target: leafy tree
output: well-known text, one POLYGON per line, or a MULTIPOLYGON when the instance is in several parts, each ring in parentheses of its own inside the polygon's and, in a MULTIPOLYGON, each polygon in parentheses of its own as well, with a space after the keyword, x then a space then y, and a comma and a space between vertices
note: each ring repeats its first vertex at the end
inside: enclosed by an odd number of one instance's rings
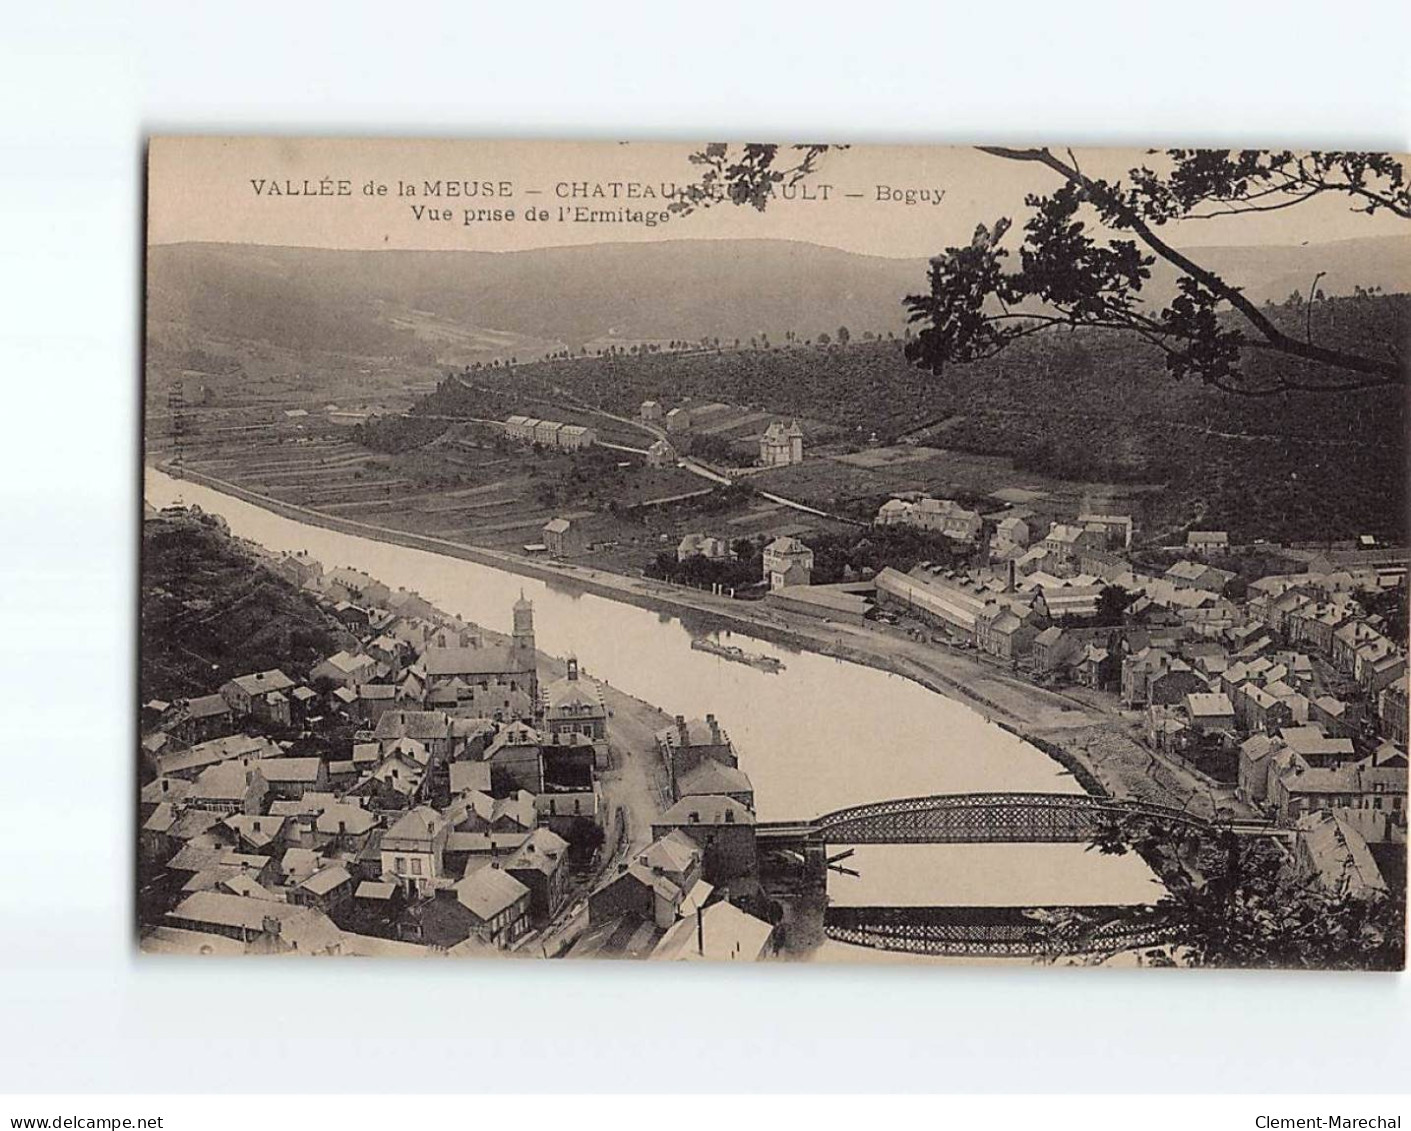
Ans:
POLYGON ((587 817, 577 816, 570 823, 565 834, 569 847, 569 857, 573 868, 583 868, 590 864, 594 855, 605 843, 606 836, 603 829, 595 822, 587 817))
MULTIPOLYGON (((905 303, 919 332, 907 338, 907 359, 932 372, 998 355, 1015 341, 1061 325, 1131 331, 1160 349, 1170 374, 1190 375, 1230 393, 1261 397, 1293 390, 1330 393, 1405 385, 1407 368, 1396 329, 1357 349, 1312 340, 1312 301, 1302 334, 1270 316, 1231 282, 1164 240, 1160 230, 1169 223, 1292 209, 1322 195, 1345 199, 1355 211, 1411 219, 1411 184, 1400 161, 1386 153, 1168 149, 1116 181, 1085 173, 1072 149, 1059 153, 1049 148, 980 147, 999 160, 1034 164, 1058 181, 1052 192, 1031 194, 1016 266, 1005 241, 1014 224, 1007 216, 977 227, 968 246, 947 248, 931 260, 928 293, 907 296, 905 303), (1143 304, 1141 292, 1158 260, 1176 272, 1176 295, 1163 305, 1143 304), (1246 363, 1254 351, 1270 352, 1299 363, 1249 369, 1246 363)), ((716 143, 691 156, 703 169, 700 192, 672 204, 678 212, 725 202, 764 210, 780 189, 796 185, 814 172, 829 146, 728 145, 716 143)))
POLYGON ((1108 585, 1099 592, 1096 613, 1096 623, 1100 626, 1118 626, 1122 624, 1124 611, 1136 599, 1135 595, 1119 585, 1108 585))
MULTIPOLYGON (((1155 963, 1208 966, 1323 969, 1400 969, 1404 963, 1406 901, 1404 888, 1364 898, 1319 886, 1298 875, 1286 856, 1269 841, 1147 817, 1133 817, 1102 822, 1095 830, 1089 848, 1109 856, 1138 851, 1160 876, 1167 891, 1145 914, 1165 923, 1173 931, 1172 950, 1148 953, 1147 959, 1155 963)), ((1075 914, 1061 925, 1073 952, 1081 952, 1083 937, 1107 921, 1075 914)))

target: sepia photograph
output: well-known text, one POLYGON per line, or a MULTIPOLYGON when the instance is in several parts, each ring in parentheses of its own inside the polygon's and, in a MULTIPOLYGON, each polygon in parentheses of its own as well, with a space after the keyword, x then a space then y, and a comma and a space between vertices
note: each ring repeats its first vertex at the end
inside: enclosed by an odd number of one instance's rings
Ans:
POLYGON ((8 11, 0 47, 0 355, 6 426, 0 448, 0 672, 7 774, 0 797, 0 1127, 33 1131, 428 1131, 435 1129, 767 1131, 1401 1131, 1411 1113, 1411 976, 1406 969, 1411 515, 1411 5, 1379 0, 1358 5, 895 0, 863 4, 477 3, 64 1, 8 11))
POLYGON ((1405 966, 1407 791, 1407 351, 1411 338, 1411 188, 1405 156, 1356 150, 535 141, 155 135, 147 142, 137 712, 133 811, 135 941, 144 965, 187 955, 672 962, 1400 970, 1405 966))

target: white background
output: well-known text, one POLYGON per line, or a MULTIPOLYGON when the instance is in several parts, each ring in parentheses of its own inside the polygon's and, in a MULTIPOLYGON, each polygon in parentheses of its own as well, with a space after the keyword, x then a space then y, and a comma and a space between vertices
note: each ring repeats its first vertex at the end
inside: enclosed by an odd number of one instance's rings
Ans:
POLYGON ((1224 143, 1411 149, 1411 4, 1091 3, 637 4, 284 3, 7 5, 0 24, 0 241, 0 705, 0 1091, 629 1089, 1380 1090, 1404 1086, 1411 1058, 1407 979, 1382 976, 885 968, 664 969, 640 965, 136 962, 129 933, 137 440, 141 163, 143 134, 166 131, 917 141, 1003 140, 1133 144, 1224 143))

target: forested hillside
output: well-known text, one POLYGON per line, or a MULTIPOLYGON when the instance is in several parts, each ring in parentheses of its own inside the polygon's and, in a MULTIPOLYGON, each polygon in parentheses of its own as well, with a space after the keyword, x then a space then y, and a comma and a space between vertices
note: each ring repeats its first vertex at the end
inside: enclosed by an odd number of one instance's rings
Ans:
MULTIPOLYGON (((998 357, 933 376, 907 364, 900 341, 584 358, 476 373, 477 382, 501 382, 509 394, 517 387, 551 385, 617 412, 631 413, 644 399, 721 401, 835 423, 859 445, 905 439, 963 451, 1010 456, 1021 469, 1069 479, 1170 484, 1161 504, 1173 524, 1194 521, 1229 529, 1237 539, 1329 540, 1367 532, 1398 539, 1405 535, 1405 404, 1400 392, 1243 398, 1167 374, 1158 350, 1130 335, 1092 330, 1050 332, 1021 341, 998 357)), ((1369 349, 1411 337, 1411 298, 1376 296, 1269 309, 1278 322, 1319 339, 1369 349)), ((475 395, 449 385, 434 400, 440 411, 474 411, 475 395)), ((1299 364, 1275 355, 1251 351, 1250 367, 1299 364)))
POLYGON ((213 692, 220 684, 236 675, 273 668, 302 670, 340 647, 340 626, 305 593, 261 565, 226 533, 219 520, 192 512, 144 521, 141 603, 141 700, 156 698, 168 700, 213 692))

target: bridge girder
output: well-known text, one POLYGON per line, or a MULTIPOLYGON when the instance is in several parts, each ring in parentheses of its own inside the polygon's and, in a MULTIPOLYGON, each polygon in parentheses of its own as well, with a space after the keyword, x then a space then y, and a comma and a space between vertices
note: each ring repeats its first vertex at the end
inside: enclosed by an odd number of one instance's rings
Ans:
POLYGON ((833 812, 814 821, 760 826, 759 833, 763 838, 796 839, 838 844, 992 843, 1069 843, 1090 841, 1102 822, 1144 818, 1211 832, 1226 830, 1261 833, 1267 831, 1256 822, 1223 825, 1176 809, 1143 802, 1076 794, 1010 792, 933 795, 868 803, 833 812))

